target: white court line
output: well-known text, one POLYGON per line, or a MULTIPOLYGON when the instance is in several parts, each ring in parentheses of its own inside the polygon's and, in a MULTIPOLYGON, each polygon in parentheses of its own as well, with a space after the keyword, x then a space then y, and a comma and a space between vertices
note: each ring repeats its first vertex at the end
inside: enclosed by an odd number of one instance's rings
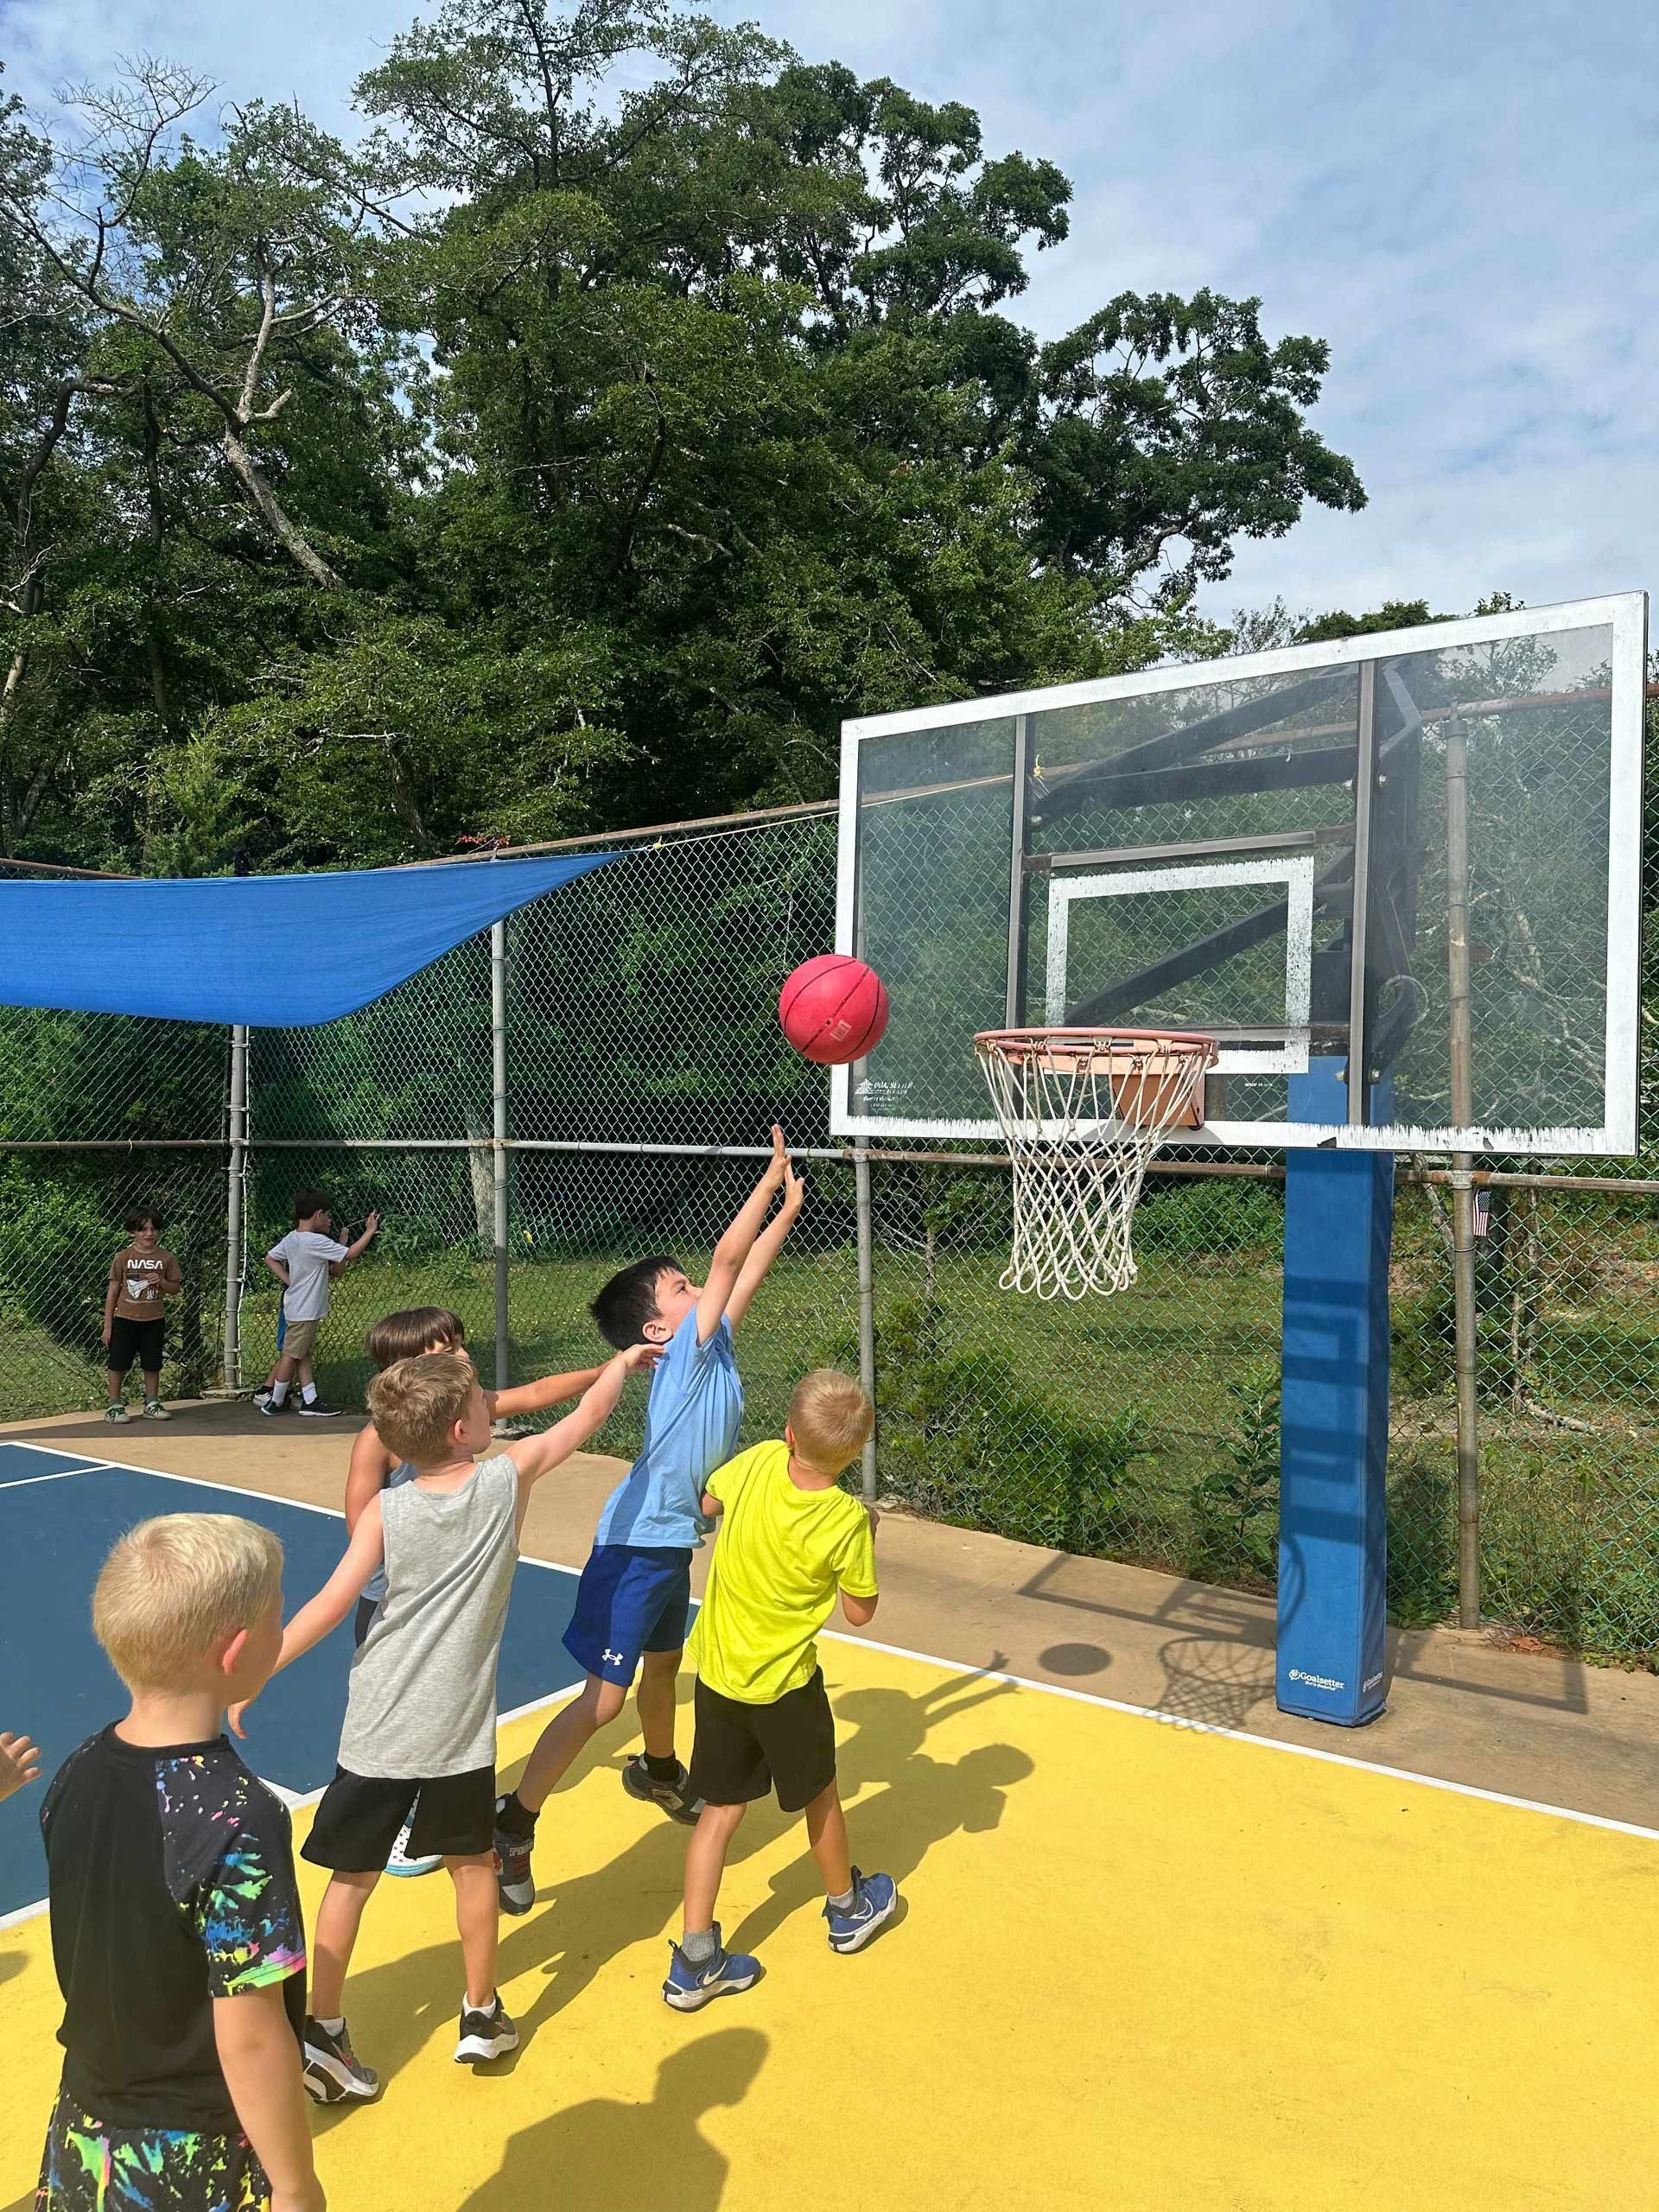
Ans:
POLYGON ((22 1477, 0 1480, 0 1489, 27 1486, 69 1478, 75 1476, 102 1471, 105 1463, 99 1462, 58 1471, 53 1473, 34 1477, 22 1477))
MULTIPOLYGON (((823 1640, 868 1649, 936 1668, 966 1669, 979 1679, 995 1681, 1195 1734, 1213 1737, 1255 1748, 1338 1766, 1402 1783, 1437 1790, 1648 1840, 1659 1841, 1659 1829, 1547 1802, 1534 1800, 1443 1777, 1395 1768, 1348 1755, 1163 1712, 1082 1690, 981 1666, 973 1662, 918 1650, 826 1628, 819 1632, 823 1640)), ((229 1487, 130 1465, 126 1470, 212 1489, 229 1487)), ((523 1563, 567 1574, 579 1573, 565 1564, 520 1554, 523 1563)), ((278 1503, 298 1504, 302 1503, 251 1490, 241 1493, 278 1503)), ((344 1518, 332 1509, 308 1504, 306 1510, 344 1518)), ((22 1448, 48 1450, 52 1447, 25 1446, 22 1448)))
MULTIPOLYGON (((540 1699, 535 1700, 498 1714, 498 1727, 564 1704, 580 1694, 583 1685, 579 1682, 540 1699)), ((317 1804, 325 1792, 321 1788, 303 1793, 296 1793, 264 1777, 257 1777, 291 1812, 317 1804)), ((0 1931, 35 1919, 48 1913, 50 1900, 43 1898, 0 1916, 0 1931)))

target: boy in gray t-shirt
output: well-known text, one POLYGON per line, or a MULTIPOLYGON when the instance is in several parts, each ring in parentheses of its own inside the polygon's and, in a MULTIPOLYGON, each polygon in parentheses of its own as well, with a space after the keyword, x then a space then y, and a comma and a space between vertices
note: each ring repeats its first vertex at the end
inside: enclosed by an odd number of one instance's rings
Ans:
MULTIPOLYGON (((611 1360, 569 1416, 548 1430, 493 1452, 488 1402, 465 1354, 438 1351, 396 1363, 372 1379, 368 1394, 377 1430, 389 1448, 416 1468, 414 1478, 368 1501, 334 1574, 287 1625, 275 1673, 343 1622, 384 1560, 387 1587, 384 1604, 353 1661, 337 1772, 324 1795, 302 1854, 333 1871, 315 1926, 312 2011, 305 2024, 304 2077, 308 2093, 321 2102, 374 2096, 380 2083, 353 2051, 342 2010, 345 1976, 365 1904, 413 1808, 410 1851, 442 1854, 455 1886, 466 1982, 455 2059, 491 2060, 516 2047, 518 2035, 495 1989, 498 1906, 493 1847, 497 1662, 524 1510, 533 1482, 588 1441, 614 1409, 627 1375, 655 1358, 655 1348, 639 1344, 611 1360)), ((231 1712, 231 1727, 242 1734, 240 1707, 231 1712)))

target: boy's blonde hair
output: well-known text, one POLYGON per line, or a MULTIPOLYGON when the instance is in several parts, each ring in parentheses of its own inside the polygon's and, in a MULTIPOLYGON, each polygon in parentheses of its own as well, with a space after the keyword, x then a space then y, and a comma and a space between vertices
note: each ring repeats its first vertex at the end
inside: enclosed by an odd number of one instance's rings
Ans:
POLYGON ((136 1525, 118 1541, 105 1562, 94 1591, 92 1617, 96 1636, 121 1680, 134 1692, 187 1690, 236 1634, 257 1624, 280 1605, 283 1556, 281 1541, 269 1530, 238 1516, 191 1513, 156 1516, 136 1525))
POLYGON ((804 1459, 826 1472, 838 1472, 858 1454, 871 1432, 874 1419, 873 1405, 858 1382, 836 1370, 821 1370, 810 1372, 798 1382, 789 1406, 788 1423, 804 1459))
POLYGON ((370 1380, 366 1395, 377 1432, 385 1446, 403 1460, 422 1466, 439 1464, 450 1453, 453 1427, 466 1417, 478 1379, 469 1357, 455 1351, 423 1353, 396 1362, 370 1380))

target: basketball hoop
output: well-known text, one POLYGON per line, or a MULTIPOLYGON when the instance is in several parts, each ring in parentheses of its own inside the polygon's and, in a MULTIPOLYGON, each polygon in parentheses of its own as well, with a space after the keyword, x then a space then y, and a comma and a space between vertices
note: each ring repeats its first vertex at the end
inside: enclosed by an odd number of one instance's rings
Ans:
POLYGON ((1198 1128, 1204 1121, 1204 1080, 1218 1052, 1213 1038, 1178 1032, 1041 1027, 981 1032, 974 1044, 1013 1162, 1014 1250, 1001 1287, 1048 1299, 1112 1294, 1135 1281, 1131 1224, 1147 1166, 1174 1130, 1198 1128))

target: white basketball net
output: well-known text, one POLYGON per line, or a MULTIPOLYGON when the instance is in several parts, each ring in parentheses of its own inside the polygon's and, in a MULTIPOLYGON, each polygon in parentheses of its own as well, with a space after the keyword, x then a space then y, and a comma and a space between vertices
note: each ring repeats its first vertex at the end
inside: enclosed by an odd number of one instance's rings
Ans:
POLYGON ((1012 1258, 1001 1286, 1047 1300, 1111 1294, 1131 1285, 1137 1273, 1131 1249, 1131 1225, 1148 1165, 1173 1129, 1199 1125, 1205 1072, 1217 1055, 1214 1039, 1136 1031, 1037 1029, 983 1033, 975 1045, 1012 1161, 1014 1230, 1012 1258))

